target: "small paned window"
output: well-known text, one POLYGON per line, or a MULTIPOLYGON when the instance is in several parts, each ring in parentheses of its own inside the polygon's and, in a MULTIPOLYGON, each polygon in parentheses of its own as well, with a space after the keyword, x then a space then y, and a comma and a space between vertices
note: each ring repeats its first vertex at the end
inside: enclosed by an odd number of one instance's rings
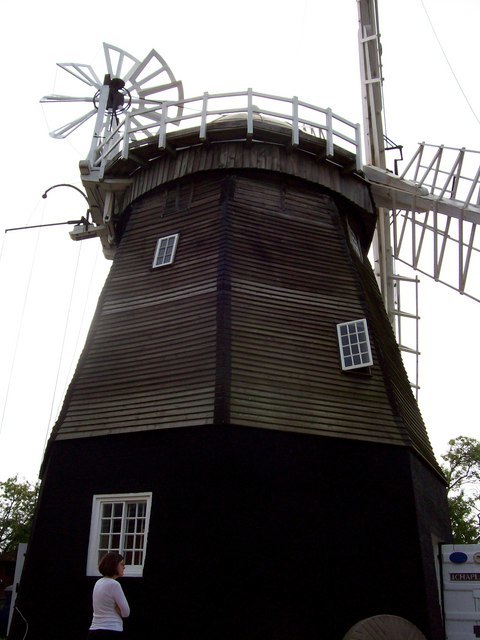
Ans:
POLYGON ((142 576, 145 558, 151 502, 151 493, 145 494, 105 495, 94 496, 93 502, 87 570, 87 575, 99 575, 98 568, 99 561, 107 552, 116 551, 123 555, 125 560, 125 576, 142 576))
POLYGON ((347 370, 371 366, 373 362, 366 320, 362 319, 343 323, 337 325, 337 332, 341 357, 342 369, 347 370))
POLYGON ((179 234, 174 234, 172 235, 160 238, 157 242, 154 259, 152 265, 154 268, 167 265, 173 263, 174 259, 179 236, 179 234))

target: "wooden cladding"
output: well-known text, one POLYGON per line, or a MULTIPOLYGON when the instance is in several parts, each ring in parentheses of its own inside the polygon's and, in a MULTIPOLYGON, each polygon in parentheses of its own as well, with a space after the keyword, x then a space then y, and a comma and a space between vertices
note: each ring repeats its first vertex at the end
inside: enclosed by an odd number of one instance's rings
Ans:
POLYGON ((55 430, 57 439, 209 424, 297 431, 325 436, 413 446, 434 465, 434 458, 386 316, 371 306, 381 306, 372 277, 364 275, 369 270, 349 248, 343 216, 328 191, 297 179, 260 172, 206 172, 158 187, 132 204, 125 230, 96 312, 92 327, 55 430), (363 372, 341 372, 336 331, 336 324, 364 317, 368 319, 374 365, 363 372), (178 232, 179 240, 174 263, 156 270, 151 267, 157 239, 178 232))
MULTIPOLYGON (((230 211, 232 223, 232 339, 231 422, 238 425, 301 431, 334 436, 400 443, 404 442, 405 434, 392 411, 381 370, 377 363, 367 374, 345 374, 341 370, 335 324, 365 316, 361 293, 337 209, 330 197, 301 186, 282 186, 243 178, 238 180, 230 211)), ((374 351, 374 362, 379 362, 374 351)))
MULTIPOLYGON (((375 223, 373 203, 370 193, 364 181, 350 170, 335 163, 298 149, 287 150, 282 146, 257 141, 247 144, 241 141, 236 141, 204 145, 186 145, 171 152, 154 149, 157 158, 140 171, 133 173, 135 178, 132 185, 126 192, 123 203, 124 207, 157 187, 188 176, 216 170, 237 171, 257 170, 267 172, 271 175, 279 173, 300 178, 341 194, 348 200, 361 208, 369 229, 370 241, 375 223)), ((129 162, 120 163, 110 168, 109 174, 113 178, 128 177, 133 169, 129 162)), ((145 145, 144 152, 151 151, 151 147, 145 145)), ((176 197, 172 191, 170 198, 176 197)))
POLYGON ((58 427, 58 437, 74 437, 212 423, 215 404, 217 341, 217 282, 220 256, 221 228, 219 197, 222 181, 218 179, 203 182, 196 190, 195 202, 185 208, 176 206, 178 192, 177 184, 144 198, 133 206, 130 220, 103 290, 84 351, 69 389, 58 427), (151 268, 158 237, 180 232, 175 261, 159 269, 151 268))

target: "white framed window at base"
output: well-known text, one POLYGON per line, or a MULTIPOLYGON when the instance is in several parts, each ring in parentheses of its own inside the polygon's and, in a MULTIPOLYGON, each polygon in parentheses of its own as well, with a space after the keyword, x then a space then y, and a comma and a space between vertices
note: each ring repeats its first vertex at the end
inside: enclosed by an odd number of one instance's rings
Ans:
POLYGON ((153 260, 152 267, 155 268, 167 265, 172 264, 174 260, 179 237, 179 233, 166 236, 158 239, 153 260))
POLYGON ((93 499, 89 546, 87 564, 87 575, 94 576, 100 575, 98 568, 99 561, 107 552, 116 551, 123 555, 125 560, 125 576, 142 576, 146 553, 152 494, 147 493, 95 495, 93 499))
POLYGON ((373 361, 366 319, 362 319, 353 321, 337 324, 337 331, 342 367, 343 370, 348 370, 367 367, 373 365, 373 361))

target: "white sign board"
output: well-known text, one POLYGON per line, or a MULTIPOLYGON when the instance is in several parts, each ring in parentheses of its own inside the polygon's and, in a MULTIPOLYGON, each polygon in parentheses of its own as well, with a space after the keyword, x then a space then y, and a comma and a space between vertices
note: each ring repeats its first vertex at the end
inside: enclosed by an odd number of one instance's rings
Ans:
POLYGON ((480 544, 473 545, 442 545, 442 568, 445 624, 447 640, 475 640, 480 637, 480 544))

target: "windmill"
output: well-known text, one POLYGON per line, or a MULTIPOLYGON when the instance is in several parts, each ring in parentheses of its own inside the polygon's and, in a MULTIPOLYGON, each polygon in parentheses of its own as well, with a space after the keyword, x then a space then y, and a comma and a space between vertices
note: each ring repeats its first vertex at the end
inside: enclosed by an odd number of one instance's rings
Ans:
MULTIPOLYGON (((55 554, 74 549, 72 565, 51 577, 50 588, 60 598, 80 603, 73 626, 82 638, 98 554, 110 548, 121 548, 127 559, 126 591, 136 613, 130 627, 131 636, 262 638, 341 637, 380 625, 392 637, 443 637, 435 571, 434 543, 448 540, 449 528, 443 484, 365 255, 375 230, 376 213, 370 190, 386 197, 397 190, 419 197, 425 193, 416 186, 362 162, 360 127, 326 109, 294 99, 248 91, 142 103, 147 94, 139 92, 136 106, 126 78, 113 66, 105 83, 92 85, 96 125, 89 156, 79 167, 93 217, 72 230, 74 240, 99 236, 106 256, 115 258, 86 345, 49 444, 43 467, 44 486, 17 606, 34 637, 62 637, 64 622, 55 629, 45 620, 37 583, 55 554)), ((25 632, 17 615, 12 638, 25 632)), ((106 45, 128 61, 133 57, 106 45)), ((56 132, 63 136, 75 123, 56 132)))

